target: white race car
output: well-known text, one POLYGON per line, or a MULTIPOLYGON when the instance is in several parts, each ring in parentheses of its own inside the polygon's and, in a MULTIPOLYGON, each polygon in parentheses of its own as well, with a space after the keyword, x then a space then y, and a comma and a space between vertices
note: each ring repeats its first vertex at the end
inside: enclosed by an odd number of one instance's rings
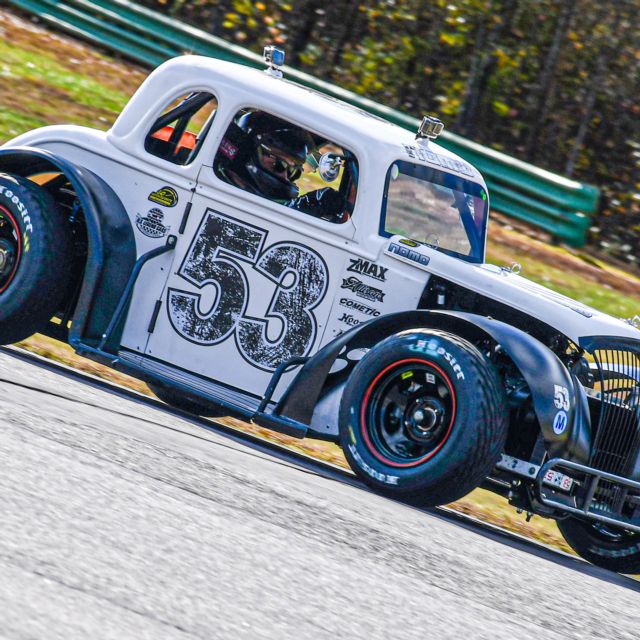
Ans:
POLYGON ((513 271, 484 263, 489 199, 483 178, 472 165, 433 142, 443 125, 427 117, 416 135, 357 109, 281 78, 278 51, 271 51, 267 73, 212 59, 187 55, 165 63, 150 75, 107 133, 73 125, 46 127, 20 136, 0 148, 0 343, 13 343, 38 331, 69 342, 79 354, 143 379, 165 402, 205 416, 234 415, 285 433, 340 442, 355 473, 377 490, 423 505, 447 504, 481 485, 506 496, 516 508, 555 519, 570 545, 590 562, 622 572, 640 572, 640 330, 528 281, 513 271))

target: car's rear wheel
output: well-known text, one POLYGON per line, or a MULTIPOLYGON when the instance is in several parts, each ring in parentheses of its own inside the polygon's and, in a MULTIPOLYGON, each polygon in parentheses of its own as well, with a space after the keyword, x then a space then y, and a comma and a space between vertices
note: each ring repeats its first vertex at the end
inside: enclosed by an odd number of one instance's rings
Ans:
POLYGON ((369 485, 384 492, 404 497, 412 502, 430 506, 452 502, 477 487, 493 468, 504 446, 507 426, 505 396, 495 369, 472 344, 454 335, 439 331, 418 330, 405 332, 388 338, 366 354, 354 369, 345 387, 340 410, 340 434, 343 450, 354 471, 369 485))
POLYGON ((633 574, 640 574, 640 533, 619 529, 603 523, 585 520, 573 517, 568 517, 557 522, 558 528, 569 545, 578 555, 594 565, 620 573, 633 574))
POLYGON ((8 344, 24 339, 44 328, 55 312, 59 310, 69 286, 72 258, 72 239, 68 221, 53 199, 44 189, 24 178, 0 173, 0 344, 8 344))
POLYGON ((171 406, 186 412, 205 417, 216 418, 228 415, 228 412, 221 408, 218 409, 204 404, 186 394, 182 393, 171 387, 162 383, 156 382, 148 382, 147 385, 158 398, 171 406))

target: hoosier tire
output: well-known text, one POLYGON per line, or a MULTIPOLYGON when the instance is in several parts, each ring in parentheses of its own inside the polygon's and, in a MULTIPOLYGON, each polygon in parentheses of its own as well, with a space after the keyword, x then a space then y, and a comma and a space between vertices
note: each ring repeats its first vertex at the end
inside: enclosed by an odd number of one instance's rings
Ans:
POLYGON ((433 506, 457 500, 478 486, 493 468, 504 446, 507 428, 506 398, 495 369, 472 344, 452 334, 433 330, 411 330, 388 338, 366 354, 354 369, 345 387, 340 410, 340 440, 347 460, 358 476, 375 489, 424 506, 433 506))
POLYGON ((45 190, 27 179, 6 174, 0 174, 0 344, 8 344, 22 340, 44 328, 55 312, 59 310, 69 286, 71 271, 72 245, 68 221, 51 196, 45 190))
POLYGON ((567 542, 576 553, 589 562, 597 566, 616 572, 626 574, 640 574, 640 534, 616 529, 598 522, 588 521, 573 517, 568 517, 557 521, 558 528, 567 542))

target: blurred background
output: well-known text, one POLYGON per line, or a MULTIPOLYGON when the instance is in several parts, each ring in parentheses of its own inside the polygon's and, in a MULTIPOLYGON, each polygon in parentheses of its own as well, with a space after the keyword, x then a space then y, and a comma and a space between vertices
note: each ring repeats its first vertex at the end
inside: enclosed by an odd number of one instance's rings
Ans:
POLYGON ((141 4, 258 52, 266 43, 285 47, 289 65, 415 116, 435 112, 446 122, 448 130, 559 174, 596 185, 603 191, 599 211, 592 219, 590 245, 637 270, 640 254, 640 0, 616 0, 608 3, 595 0, 369 0, 360 3, 347 0, 258 1, 243 0, 143 0, 141 4))

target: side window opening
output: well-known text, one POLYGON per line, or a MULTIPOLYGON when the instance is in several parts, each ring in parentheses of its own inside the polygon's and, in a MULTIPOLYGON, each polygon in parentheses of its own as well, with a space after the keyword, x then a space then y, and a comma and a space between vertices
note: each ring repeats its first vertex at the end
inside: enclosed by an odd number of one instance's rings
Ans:
POLYGON ((191 163, 197 155, 213 122, 217 106, 217 100, 213 94, 206 92, 194 92, 184 95, 173 101, 167 106, 153 124, 145 139, 145 150, 151 154, 178 165, 186 165, 191 163))
POLYGON ((214 160, 214 172, 218 178, 237 187, 306 214, 337 224, 348 221, 354 210, 357 192, 358 176, 358 163, 354 154, 337 143, 273 115, 256 109, 243 109, 237 113, 226 131, 214 160))

